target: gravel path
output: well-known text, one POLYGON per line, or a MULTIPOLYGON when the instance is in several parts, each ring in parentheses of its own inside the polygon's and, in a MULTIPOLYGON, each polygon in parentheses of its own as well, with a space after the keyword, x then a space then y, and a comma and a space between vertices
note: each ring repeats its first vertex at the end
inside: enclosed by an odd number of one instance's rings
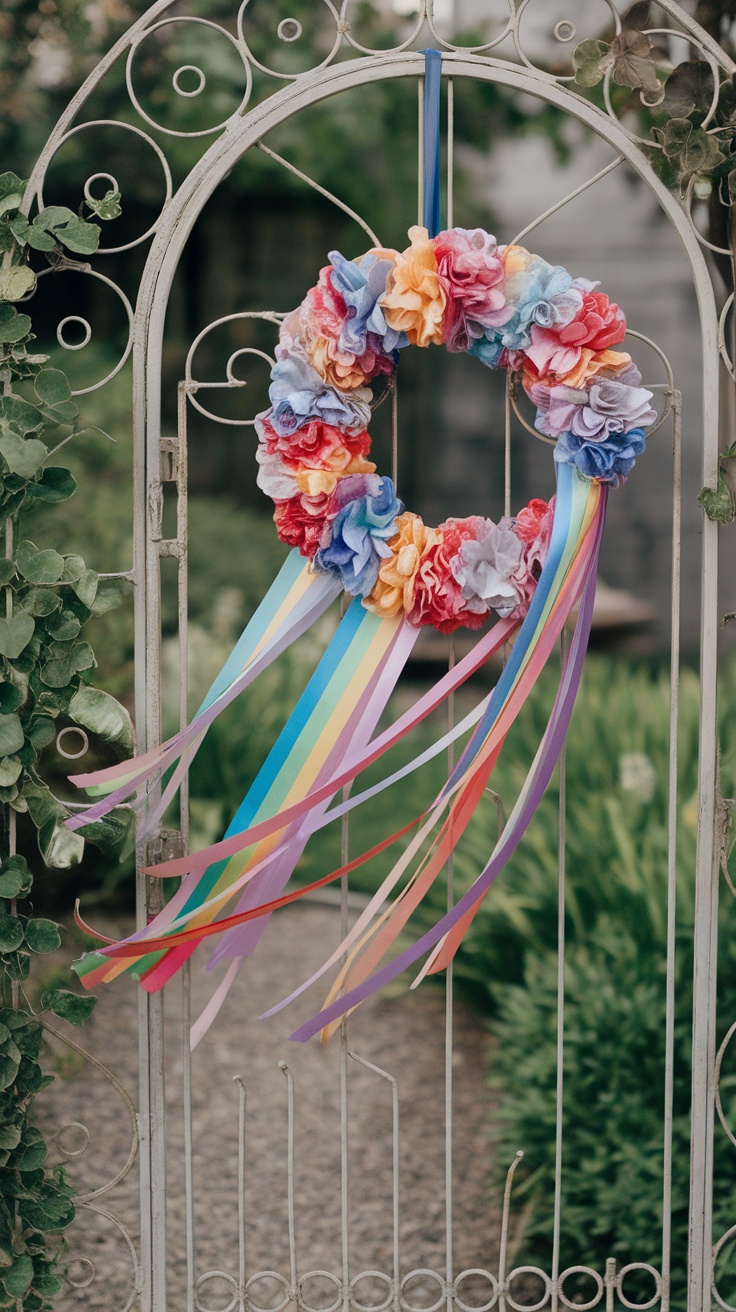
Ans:
MULTIPOLYGON (((245 1225, 247 1274, 265 1269, 290 1274, 286 1195, 287 1084, 278 1061, 287 1060, 295 1079, 295 1214, 298 1269, 341 1272, 340 1177, 340 1056, 338 1043, 298 1045, 287 1042, 287 1032, 321 1000, 317 992, 266 1023, 256 1017, 316 967, 336 940, 340 918, 333 907, 303 903, 281 913, 235 986, 213 1028, 194 1053, 192 1110, 197 1275, 216 1269, 238 1277, 237 1161, 238 1157, 238 1092, 232 1078, 241 1074, 247 1087, 245 1225)), ((397 1077, 400 1108, 401 1272, 421 1266, 445 1273, 444 1126, 444 998, 439 990, 426 986, 414 992, 382 997, 358 1011, 350 1022, 350 1048, 397 1077)), ((497 1191, 490 1187, 492 1103, 487 1089, 488 1039, 477 1020, 463 1007, 455 1008, 454 1089, 454 1271, 496 1264, 499 1226, 497 1191)), ((386 1081, 351 1061, 349 1067, 350 1271, 392 1270, 392 1180, 391 1087, 386 1081)), ((38 1115, 49 1133, 65 1122, 80 1122, 89 1129, 89 1146, 69 1161, 69 1173, 79 1189, 97 1189, 124 1167, 131 1143, 130 1121, 123 1102, 99 1071, 52 1039, 52 1054, 61 1075, 38 1102, 38 1115)), ((131 1286, 131 1263, 124 1237, 113 1221, 83 1207, 70 1235, 69 1275, 85 1288, 64 1287, 56 1308, 123 1312, 131 1286)), ((176 983, 166 991, 167 1204, 169 1305, 178 1312, 187 1306, 184 1220, 181 989, 176 983)), ((125 979, 101 989, 98 1007, 77 1041, 108 1065, 134 1099, 137 1061, 136 987, 125 979)), ((137 1164, 122 1182, 90 1202, 117 1217, 137 1240, 137 1164)), ((201 1290, 202 1303, 213 1309, 225 1308, 232 1294, 227 1281, 213 1278, 201 1290)), ((303 1291, 314 1307, 327 1308, 335 1299, 334 1283, 313 1277, 303 1291)), ((197 957, 192 972, 192 1015, 196 1015, 213 987, 197 957)), ((255 1301, 268 1308, 282 1300, 275 1281, 262 1280, 251 1290, 255 1301)), ((439 1296, 436 1282, 417 1280, 407 1292, 419 1305, 428 1306, 439 1296)), ((86 1134, 80 1129, 68 1129, 59 1140, 66 1153, 85 1148, 86 1134)), ((385 1286, 366 1279, 357 1294, 368 1303, 381 1301, 385 1286)), ((468 1279, 462 1293, 471 1302, 485 1302, 487 1285, 474 1292, 468 1279)), ((127 928, 118 921, 99 928, 116 936, 127 928)))

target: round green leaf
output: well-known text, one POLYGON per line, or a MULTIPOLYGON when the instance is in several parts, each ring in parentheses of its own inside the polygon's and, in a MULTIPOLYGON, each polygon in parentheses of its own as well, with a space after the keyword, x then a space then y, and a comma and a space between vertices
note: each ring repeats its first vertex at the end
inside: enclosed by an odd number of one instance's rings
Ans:
POLYGON ((0 301, 16 302, 32 291, 36 281, 36 274, 26 265, 12 266, 7 269, 0 269, 0 301))
POLYGON ((51 405, 55 405, 71 398, 71 389, 65 374, 61 370, 53 368, 47 368, 39 371, 34 382, 34 389, 39 399, 51 405))
POLYGON ((24 541, 19 544, 16 554, 16 563, 18 570, 29 582, 37 584, 50 584, 58 582, 61 578, 64 571, 64 558, 58 553, 52 549, 40 550, 30 541, 24 541))
POLYGON ((11 755, 22 748, 24 741, 24 735, 19 716, 15 714, 0 715, 0 757, 11 755))
POLYGON ((9 472, 15 474, 24 479, 32 479, 48 454, 48 449, 44 443, 37 439, 22 437, 8 427, 6 432, 0 436, 0 453, 8 467, 9 472))
POLYGON ((24 935, 22 925, 19 919, 0 910, 0 952, 5 953, 14 951, 22 944, 24 935))
POLYGON ((42 994, 41 1005, 58 1016, 77 1026, 81 1026, 91 1013, 97 1000, 94 995, 84 996, 62 989, 53 989, 42 994))
POLYGON ((99 689, 83 686, 74 695, 69 706, 69 716, 78 724, 89 730, 103 740, 116 746, 122 755, 131 753, 134 748, 132 721, 128 711, 109 694, 99 689))
POLYGON ((29 920, 26 926, 25 935, 26 942, 33 952, 43 953, 55 950, 61 943, 59 928, 55 923, 49 920, 40 918, 34 918, 29 920))
POLYGON ((5 756, 0 759, 0 786, 6 787, 14 784, 17 780, 22 770, 22 763, 17 756, 5 756))
POLYGON ((34 634, 35 622, 32 616, 20 610, 15 612, 11 619, 0 618, 0 654, 12 660, 17 658, 25 648, 34 634))

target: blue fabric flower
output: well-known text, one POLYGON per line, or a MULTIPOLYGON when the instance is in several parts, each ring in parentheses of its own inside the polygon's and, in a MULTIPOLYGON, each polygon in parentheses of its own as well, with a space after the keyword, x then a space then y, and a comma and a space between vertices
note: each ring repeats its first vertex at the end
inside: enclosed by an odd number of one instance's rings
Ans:
POLYGON ((273 408, 271 423, 281 437, 288 436, 308 421, 316 419, 344 430, 358 430, 367 427, 370 417, 371 391, 365 388, 355 389, 349 398, 324 382, 304 356, 294 353, 278 359, 271 373, 272 382, 268 392, 273 408))
POLYGON ((571 322, 583 304, 583 292, 588 285, 581 280, 574 282, 570 274, 561 266, 553 266, 538 257, 526 269, 515 274, 507 280, 504 290, 508 299, 516 308, 513 316, 501 327, 487 330, 484 339, 489 345, 486 350, 471 348, 471 352, 491 367, 496 367, 502 348, 512 351, 526 349, 532 341, 531 328, 535 324, 548 329, 571 322))
POLYGON ((374 475, 363 476, 359 475, 343 478, 338 485, 337 497, 344 500, 351 492, 365 492, 345 502, 330 526, 330 543, 318 551, 313 562, 318 570, 339 575, 346 591, 352 595, 367 596, 375 586, 381 560, 392 554, 385 541, 396 533, 396 518, 404 509, 402 502, 397 499, 391 478, 374 475))
POLYGON ((565 432, 559 437, 553 456, 557 462, 572 464, 584 477, 617 486, 625 481, 638 456, 644 451, 646 442, 644 429, 634 428, 625 433, 611 434, 603 442, 578 437, 571 432, 565 432))
POLYGON ((348 309, 348 316, 339 339, 339 348, 360 357, 366 350, 368 333, 374 334, 379 340, 384 354, 390 354, 408 345, 408 336, 388 326, 377 300, 385 293, 388 275, 393 268, 393 262, 368 252, 357 262, 348 260, 337 251, 330 251, 328 257, 333 267, 331 278, 332 285, 345 301, 348 309))

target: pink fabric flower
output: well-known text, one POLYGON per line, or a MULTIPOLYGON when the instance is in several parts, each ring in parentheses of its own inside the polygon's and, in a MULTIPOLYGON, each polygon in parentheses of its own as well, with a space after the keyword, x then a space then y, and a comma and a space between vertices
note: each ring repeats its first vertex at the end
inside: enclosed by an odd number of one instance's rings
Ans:
POLYGON ((466 519, 449 519, 439 526, 440 540, 423 553, 416 571, 413 604, 406 617, 409 623, 415 626, 431 625, 441 633, 450 633, 462 626, 472 629, 480 628, 487 619, 488 612, 479 613, 468 608, 459 585, 452 575, 451 561, 458 553, 463 542, 471 539, 476 541, 486 533, 486 520, 480 516, 473 516, 466 519))
POLYGON ((554 518, 555 496, 547 503, 537 498, 531 500, 511 522, 512 529, 525 546, 520 564, 512 577, 521 597, 516 613, 521 617, 526 616, 548 553, 554 518))
POLYGON ((317 419, 309 421, 290 434, 282 437, 272 425, 269 410, 255 416, 255 427, 261 442, 271 454, 278 454, 286 460, 315 469, 325 469, 343 472, 355 457, 365 457, 371 449, 371 439, 366 429, 353 432, 344 431, 317 419))
POLYGON ((495 238, 480 229, 470 230, 456 228, 443 233, 434 242, 438 277, 447 298, 445 314, 445 343, 449 351, 467 351, 472 340, 483 336, 483 329, 502 326, 513 316, 514 307, 508 304, 502 288, 505 272, 495 238))
POLYGON ((328 264, 320 272, 318 283, 307 294, 298 310, 284 320, 280 337, 280 346, 288 351, 300 344, 317 373, 329 384, 341 390, 359 388, 374 377, 393 373, 394 358, 384 353, 379 339, 373 334, 368 334, 366 350, 359 356, 347 349, 341 349, 339 343, 349 316, 347 304, 332 282, 333 266, 328 264))
POLYGON ((558 334, 560 341, 568 345, 585 346, 598 352, 620 343, 624 338, 626 330, 626 320, 618 305, 610 303, 607 295, 596 291, 591 291, 583 297, 582 308, 572 321, 560 328, 558 334))

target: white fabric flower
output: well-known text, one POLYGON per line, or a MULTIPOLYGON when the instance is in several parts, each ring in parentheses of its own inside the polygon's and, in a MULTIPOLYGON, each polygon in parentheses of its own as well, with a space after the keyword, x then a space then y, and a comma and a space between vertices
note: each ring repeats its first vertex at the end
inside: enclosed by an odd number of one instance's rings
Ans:
POLYGON ((295 477, 290 474, 278 454, 268 452, 264 444, 259 444, 256 451, 256 457, 259 467, 257 478, 257 484, 265 494, 274 500, 287 500, 297 495, 298 489, 295 477))
POLYGON ((462 543, 460 551, 451 562, 452 573, 460 587, 468 609, 479 613, 492 607, 502 617, 511 614, 521 602, 521 594, 512 577, 519 567, 523 552, 523 544, 509 527, 495 524, 488 519, 488 533, 480 540, 467 540, 462 543))

